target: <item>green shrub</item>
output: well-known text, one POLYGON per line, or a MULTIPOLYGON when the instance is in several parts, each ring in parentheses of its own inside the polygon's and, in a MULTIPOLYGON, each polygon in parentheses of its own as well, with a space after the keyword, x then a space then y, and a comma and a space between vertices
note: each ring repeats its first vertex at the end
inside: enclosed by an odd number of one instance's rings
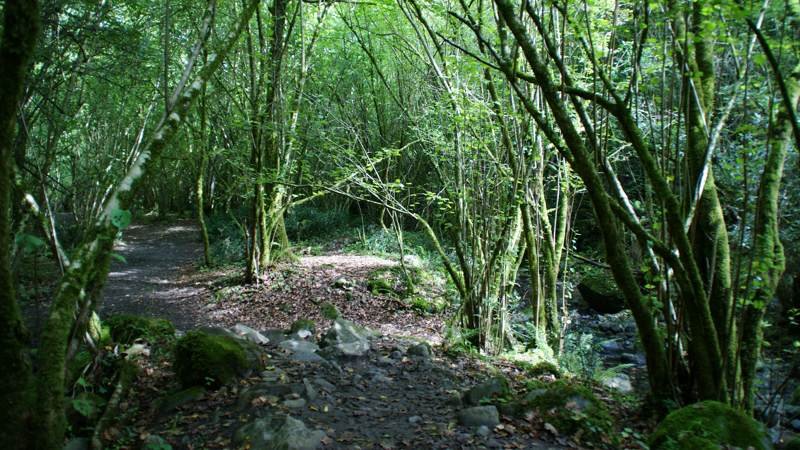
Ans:
POLYGON ((207 229, 209 234, 209 239, 211 243, 211 251, 215 261, 224 263, 244 260, 245 255, 244 253, 246 246, 242 230, 240 224, 244 222, 248 210, 244 208, 234 214, 212 214, 206 218, 207 229))
POLYGON ((538 377, 544 375, 552 375, 558 379, 561 375, 561 371, 557 365, 551 362, 547 361, 542 361, 534 365, 533 365, 526 369, 526 374, 531 377, 538 377))
POLYGON ((238 339, 220 334, 211 334, 201 331, 190 331, 176 342, 174 367, 177 375, 183 387, 204 386, 215 388, 227 383, 236 376, 245 372, 252 367, 244 347, 247 343, 238 339))
POLYGON ((766 450, 772 448, 763 426, 751 418, 723 403, 712 401, 702 401, 677 410, 668 415, 657 427, 650 438, 650 446, 652 450, 671 450, 718 449, 723 446, 730 446, 742 448, 752 448, 756 450, 766 450))
POLYGON ((336 306, 329 302, 324 302, 321 306, 321 314, 327 319, 331 320, 335 320, 341 318, 341 314, 336 306))
POLYGON ((151 318, 133 315, 123 314, 113 316, 106 320, 106 324, 110 330, 111 338, 116 342, 124 344, 130 344, 135 340, 140 338, 150 341, 167 341, 173 338, 175 334, 175 329, 171 322, 165 319, 151 318))
POLYGON ((350 216, 346 210, 334 208, 324 209, 308 205, 302 205, 291 209, 285 220, 286 230, 289 238, 296 241, 303 240, 313 240, 316 238, 322 238, 337 234, 351 225, 352 221, 350 216))

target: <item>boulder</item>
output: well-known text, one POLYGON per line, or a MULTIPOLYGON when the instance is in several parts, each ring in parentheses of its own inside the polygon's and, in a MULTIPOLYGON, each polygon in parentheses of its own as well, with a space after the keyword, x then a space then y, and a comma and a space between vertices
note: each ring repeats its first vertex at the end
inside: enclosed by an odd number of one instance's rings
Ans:
POLYGON ((479 405, 483 399, 491 400, 500 397, 508 396, 510 393, 509 383, 503 376, 495 376, 484 382, 474 386, 466 391, 463 396, 463 402, 467 405, 479 405))
POLYGON ((251 371, 262 367, 261 354, 257 346, 248 341, 232 337, 223 330, 213 332, 197 330, 189 332, 177 341, 175 348, 174 363, 175 371, 184 388, 195 386, 205 386, 209 388, 216 388, 229 382, 236 376, 245 376, 251 371))
POLYGON ((617 287, 613 278, 609 273, 598 271, 592 271, 585 274, 578 285, 578 289, 583 299, 590 308, 599 313, 604 314, 615 314, 620 312, 626 308, 624 297, 622 293, 617 287))
POLYGON ((602 384, 606 387, 613 389, 621 393, 625 394, 633 392, 633 387, 629 376, 621 373, 602 380, 602 384))
POLYGON ((370 348, 367 330, 356 324, 347 320, 339 318, 335 320, 333 326, 325 335, 322 342, 323 346, 332 349, 337 353, 348 356, 362 356, 368 352, 370 348))
POLYGON ((152 318, 126 314, 113 315, 104 322, 109 327, 111 338, 116 342, 123 344, 131 344, 137 339, 143 339, 149 341, 162 341, 174 338, 175 334, 175 329, 171 322, 165 319, 152 318))
POLYGON ((318 448, 326 435, 325 431, 308 429, 303 422, 288 415, 282 416, 259 418, 239 428, 236 432, 233 440, 238 448, 247 448, 251 450, 312 450, 318 448))
POLYGON ((303 331, 308 332, 308 335, 314 335, 316 332, 316 327, 315 323, 311 320, 307 319, 299 319, 294 321, 291 325, 290 330, 290 334, 297 334, 303 331))
POLYGON ((596 443, 607 442, 613 446, 617 437, 613 429, 613 423, 605 405, 593 395, 591 391, 582 386, 563 380, 550 383, 530 382, 528 391, 517 406, 518 412, 523 413, 529 411, 535 412, 544 422, 549 424, 557 430, 559 434, 573 436, 585 443, 596 443))
POLYGON ((407 352, 406 352, 409 356, 418 358, 429 359, 432 354, 431 346, 427 343, 423 343, 418 344, 414 345, 408 348, 407 352))
POLYGON ((761 424, 737 410, 723 403, 712 401, 698 402, 672 412, 658 425, 649 440, 650 448, 654 450, 726 448, 732 447, 743 448, 751 448, 755 450, 766 450, 772 448, 769 438, 764 428, 761 424))
POLYGON ((264 345, 269 343, 269 339, 262 334, 258 331, 247 326, 242 324, 237 324, 232 328, 232 332, 241 338, 249 341, 255 344, 260 345, 264 345))
POLYGON ((464 409, 458 413, 458 419, 461 424, 465 426, 476 427, 484 426, 489 427, 494 427, 500 423, 498 409, 492 405, 487 406, 477 406, 464 409))

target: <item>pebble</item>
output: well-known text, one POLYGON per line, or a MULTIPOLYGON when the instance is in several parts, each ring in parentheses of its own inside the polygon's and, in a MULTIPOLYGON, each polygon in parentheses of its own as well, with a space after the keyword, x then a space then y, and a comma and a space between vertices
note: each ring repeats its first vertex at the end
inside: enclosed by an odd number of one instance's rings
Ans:
POLYGON ((489 435, 490 434, 490 430, 487 426, 483 425, 477 428, 476 433, 477 435, 485 437, 489 435))
POLYGON ((408 422, 412 424, 415 424, 421 421, 422 419, 420 416, 416 415, 408 418, 408 422))

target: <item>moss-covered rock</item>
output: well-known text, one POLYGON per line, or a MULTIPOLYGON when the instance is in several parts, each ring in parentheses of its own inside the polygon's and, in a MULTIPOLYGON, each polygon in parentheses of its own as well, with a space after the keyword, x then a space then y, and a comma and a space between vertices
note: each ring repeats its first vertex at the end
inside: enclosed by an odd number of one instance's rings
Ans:
POLYGON ((712 401, 704 401, 684 407, 669 414, 657 427, 650 438, 650 446, 652 450, 699 450, 712 449, 716 450, 723 446, 730 446, 742 448, 752 448, 756 450, 766 450, 772 448, 763 426, 751 418, 723 403, 712 401))
POLYGON ((568 382, 564 379, 548 384, 537 382, 528 383, 528 391, 518 405, 518 412, 534 410, 543 421, 552 425, 560 434, 573 436, 582 442, 591 444, 596 447, 615 448, 617 438, 613 430, 613 422, 604 404, 594 396, 590 390, 582 386, 568 382))
POLYGON ((526 374, 531 377, 538 377, 547 375, 551 375, 556 378, 559 378, 561 375, 561 371, 558 366, 551 362, 547 361, 542 361, 526 368, 526 374))
POLYGON ((487 380, 468 389, 464 394, 462 399, 464 404, 473 406, 481 404, 483 402, 490 402, 496 399, 507 397, 510 395, 511 391, 508 380, 502 376, 494 376, 487 380))
POLYGON ((368 281, 367 285, 370 292, 374 294, 394 294, 395 292, 394 286, 392 281, 388 279, 384 278, 373 278, 368 281))
POLYGON ((125 314, 113 316, 106 320, 106 325, 109 327, 112 339, 117 342, 124 344, 130 344, 135 340, 140 338, 150 341, 163 341, 173 339, 175 334, 175 329, 171 322, 165 319, 152 318, 125 314))
POLYGON ((623 294, 618 288, 613 278, 610 273, 605 271, 592 269, 586 272, 581 279, 579 284, 578 289, 584 301, 594 310, 600 313, 607 314, 615 314, 625 309, 625 302, 623 294))
POLYGON ((447 307, 447 302, 442 298, 431 298, 431 299, 418 295, 412 298, 410 304, 411 308, 422 314, 437 314, 443 312, 447 307))
POLYGON ((177 341, 175 349, 175 357, 174 368, 183 387, 200 386, 215 388, 231 381, 236 375, 245 375, 248 371, 256 369, 261 361, 254 358, 254 351, 257 356, 259 351, 255 345, 222 333, 215 334, 207 331, 191 331, 177 341))
POLYGON ((335 320, 341 318, 342 316, 340 312, 336 306, 329 302, 324 302, 321 306, 321 312, 323 316, 327 319, 331 320, 335 320))

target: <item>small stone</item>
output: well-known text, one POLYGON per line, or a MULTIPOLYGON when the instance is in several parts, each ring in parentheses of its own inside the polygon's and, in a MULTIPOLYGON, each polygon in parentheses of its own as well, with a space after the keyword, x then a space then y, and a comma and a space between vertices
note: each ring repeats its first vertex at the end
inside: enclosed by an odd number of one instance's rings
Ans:
POLYGON ((791 427, 796 431, 800 431, 800 419, 795 419, 790 422, 791 427))
POLYGON ((317 391, 313 385, 312 382, 305 378, 303 378, 303 382, 305 390, 305 395, 308 400, 311 401, 315 400, 318 396, 318 392, 317 391))
POLYGON ((476 433, 477 435, 485 437, 489 435, 490 434, 490 430, 486 425, 482 425, 477 428, 476 433))
POLYGON ((498 410, 495 406, 491 405, 485 406, 477 406, 461 410, 458 414, 458 420, 463 425, 471 427, 477 427, 481 426, 494 427, 500 423, 498 410))
POLYGON ((290 399, 283 401, 283 405, 287 407, 287 408, 296 409, 302 408, 306 406, 306 400, 302 398, 298 398, 300 399, 290 399))
POLYGON ((412 424, 415 424, 421 421, 422 419, 422 417, 417 415, 415 415, 408 418, 408 422, 412 424))
POLYGON ((279 344, 279 347, 289 351, 296 352, 313 353, 319 351, 319 346, 310 341, 302 340, 291 339, 283 341, 279 344))
POLYGON ((322 389, 328 392, 332 392, 336 390, 336 386, 324 378, 320 377, 316 377, 313 381, 318 386, 322 389))

